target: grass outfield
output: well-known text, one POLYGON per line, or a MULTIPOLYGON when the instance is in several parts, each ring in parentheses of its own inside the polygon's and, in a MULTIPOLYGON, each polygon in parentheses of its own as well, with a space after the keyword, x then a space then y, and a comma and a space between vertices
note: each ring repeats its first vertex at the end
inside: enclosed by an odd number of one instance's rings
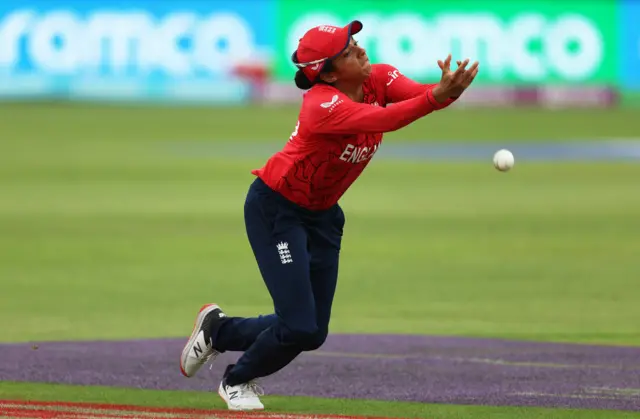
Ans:
MULTIPOLYGON (((245 237, 242 210, 244 196, 252 177, 249 170, 262 164, 262 160, 216 158, 215 153, 192 156, 173 152, 186 141, 199 141, 214 150, 217 142, 287 139, 295 121, 295 108, 257 110, 138 108, 40 105, 0 105, 0 130, 4 152, 0 153, 0 323, 4 325, 1 341, 132 338, 185 336, 201 303, 215 300, 233 315, 252 315, 272 309, 245 237)), ((519 163, 511 173, 499 174, 489 164, 374 161, 342 202, 347 218, 340 279, 331 328, 336 332, 421 333, 639 345, 640 290, 637 286, 640 220, 639 165, 631 163, 519 163)), ((640 120, 630 111, 481 111, 440 112, 386 139, 542 140, 632 136, 640 133, 640 120)), ((623 413, 433 405, 268 397, 275 409, 298 412, 437 418, 630 417, 623 413)), ((221 408, 217 395, 0 383, 0 397, 221 408)))
MULTIPOLYGON (((522 164, 510 174, 501 174, 484 164, 407 164, 375 161, 343 202, 347 219, 340 279, 332 326, 332 331, 447 334, 606 343, 640 344, 636 320, 640 315, 640 290, 634 284, 640 273, 636 258, 640 251, 636 232, 640 230, 640 196, 637 192, 638 164, 522 164), (380 301, 385 302, 384 314, 379 311, 380 301)), ((0 276, 12 279, 3 286, 0 323, 12 326, 3 329, 3 341, 181 336, 188 332, 194 313, 204 301, 215 300, 232 314, 251 315, 272 309, 245 236, 242 212, 243 198, 251 178, 247 170, 259 162, 184 161, 154 165, 149 157, 136 168, 122 168, 116 158, 101 158, 97 162, 57 165, 16 173, 0 187, 0 276)))
MULTIPOLYGON (((31 144, 51 150, 59 150, 60 144, 96 143, 101 141, 144 144, 161 140, 176 141, 183 140, 209 142, 224 141, 286 141, 294 129, 299 107, 279 106, 225 108, 118 106, 79 104, 0 104, 0 126, 3 138, 10 138, 12 149, 19 140, 24 145, 31 144)), ((471 140, 484 141, 505 140, 546 141, 638 137, 640 132, 640 120, 637 116, 637 109, 585 109, 581 110, 507 109, 461 109, 451 108, 441 112, 436 112, 398 131, 386 135, 385 139, 391 141, 398 139, 420 142, 432 140, 471 140)))

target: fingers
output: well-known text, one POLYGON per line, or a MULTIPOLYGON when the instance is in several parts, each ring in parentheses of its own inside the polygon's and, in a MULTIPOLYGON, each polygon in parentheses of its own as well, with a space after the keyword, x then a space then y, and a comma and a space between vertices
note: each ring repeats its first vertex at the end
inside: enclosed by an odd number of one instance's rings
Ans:
POLYGON ((470 78, 475 77, 475 74, 477 74, 479 63, 477 60, 468 69, 466 68, 470 60, 466 59, 465 61, 457 61, 459 67, 456 70, 453 76, 454 80, 467 80, 470 78))
POLYGON ((447 92, 454 92, 458 94, 466 89, 472 83, 479 71, 479 62, 475 61, 469 67, 470 59, 460 60, 455 61, 458 66, 454 73, 450 70, 451 54, 449 54, 444 62, 438 59, 438 65, 443 72, 443 77, 440 84, 447 92))
POLYGON ((472 65, 467 71, 465 74, 465 78, 464 79, 467 83, 471 83, 478 73, 479 69, 479 64, 476 60, 472 65))
POLYGON ((454 74, 454 78, 458 78, 462 77, 465 73, 465 69, 468 63, 469 63, 469 59, 467 59, 459 65, 454 74))
POLYGON ((446 71, 450 70, 450 65, 452 57, 452 56, 450 53, 445 60, 444 65, 443 71, 446 70, 446 71))
MULTIPOLYGON (((466 61, 456 60, 456 64, 458 65, 458 69, 456 69, 456 74, 460 75, 466 71, 471 72, 477 67, 477 60, 472 67, 466 70, 466 66, 467 66, 470 60, 466 59, 466 61)), ((450 70, 450 65, 452 58, 451 54, 449 54, 444 62, 440 60, 436 61, 441 70, 446 71, 450 70)))

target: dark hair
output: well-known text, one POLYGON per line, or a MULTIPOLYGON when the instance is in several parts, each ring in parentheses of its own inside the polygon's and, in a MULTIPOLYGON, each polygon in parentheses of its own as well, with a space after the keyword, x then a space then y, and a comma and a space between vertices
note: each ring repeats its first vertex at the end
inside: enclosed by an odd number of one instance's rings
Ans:
POLYGON ((302 90, 306 90, 310 89, 313 85, 315 83, 313 83, 307 78, 302 69, 298 69, 296 73, 295 74, 294 80, 297 87, 302 90))
MULTIPOLYGON (((314 81, 310 81, 304 73, 303 69, 299 69, 295 74, 294 80, 297 87, 302 90, 307 90, 316 84, 331 84, 326 82, 319 77, 314 81)), ((319 74, 325 73, 333 72, 333 65, 331 61, 327 60, 324 64, 319 74)), ((298 63, 297 54, 294 52, 292 59, 294 63, 298 63)))

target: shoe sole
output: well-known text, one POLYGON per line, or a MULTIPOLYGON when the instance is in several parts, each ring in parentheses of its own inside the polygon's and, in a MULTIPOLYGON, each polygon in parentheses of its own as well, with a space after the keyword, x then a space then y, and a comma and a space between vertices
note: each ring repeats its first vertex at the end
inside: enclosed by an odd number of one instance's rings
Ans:
POLYGON ((217 304, 207 304, 202 306, 198 314, 194 323, 194 327, 191 335, 189 339, 184 347, 181 355, 180 364, 180 370, 183 376, 189 378, 194 375, 188 376, 184 369, 184 364, 188 356, 190 347, 192 346, 199 333, 204 319, 208 313, 216 309, 221 309, 217 304))
POLYGON ((264 410, 264 407, 254 408, 245 409, 234 407, 231 405, 223 393, 222 387, 220 385, 218 389, 218 394, 227 405, 228 409, 234 411, 247 411, 260 410, 264 410))

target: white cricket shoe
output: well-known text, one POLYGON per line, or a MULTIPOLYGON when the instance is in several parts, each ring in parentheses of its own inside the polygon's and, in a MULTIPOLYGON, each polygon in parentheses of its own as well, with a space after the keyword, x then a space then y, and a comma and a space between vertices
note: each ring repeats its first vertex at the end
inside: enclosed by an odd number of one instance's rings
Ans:
POLYGON ((219 387, 218 392, 221 397, 227 404, 229 410, 239 411, 262 410, 264 409, 264 405, 260 401, 259 396, 264 395, 264 391, 258 384, 253 381, 233 386, 227 385, 224 379, 223 379, 219 387))
POLYGON ((226 316, 217 304, 206 304, 200 310, 196 318, 193 331, 189 339, 183 349, 180 362, 180 371, 186 377, 193 377, 201 367, 219 355, 219 353, 213 348, 213 344, 211 336, 211 329, 213 324, 226 316))

